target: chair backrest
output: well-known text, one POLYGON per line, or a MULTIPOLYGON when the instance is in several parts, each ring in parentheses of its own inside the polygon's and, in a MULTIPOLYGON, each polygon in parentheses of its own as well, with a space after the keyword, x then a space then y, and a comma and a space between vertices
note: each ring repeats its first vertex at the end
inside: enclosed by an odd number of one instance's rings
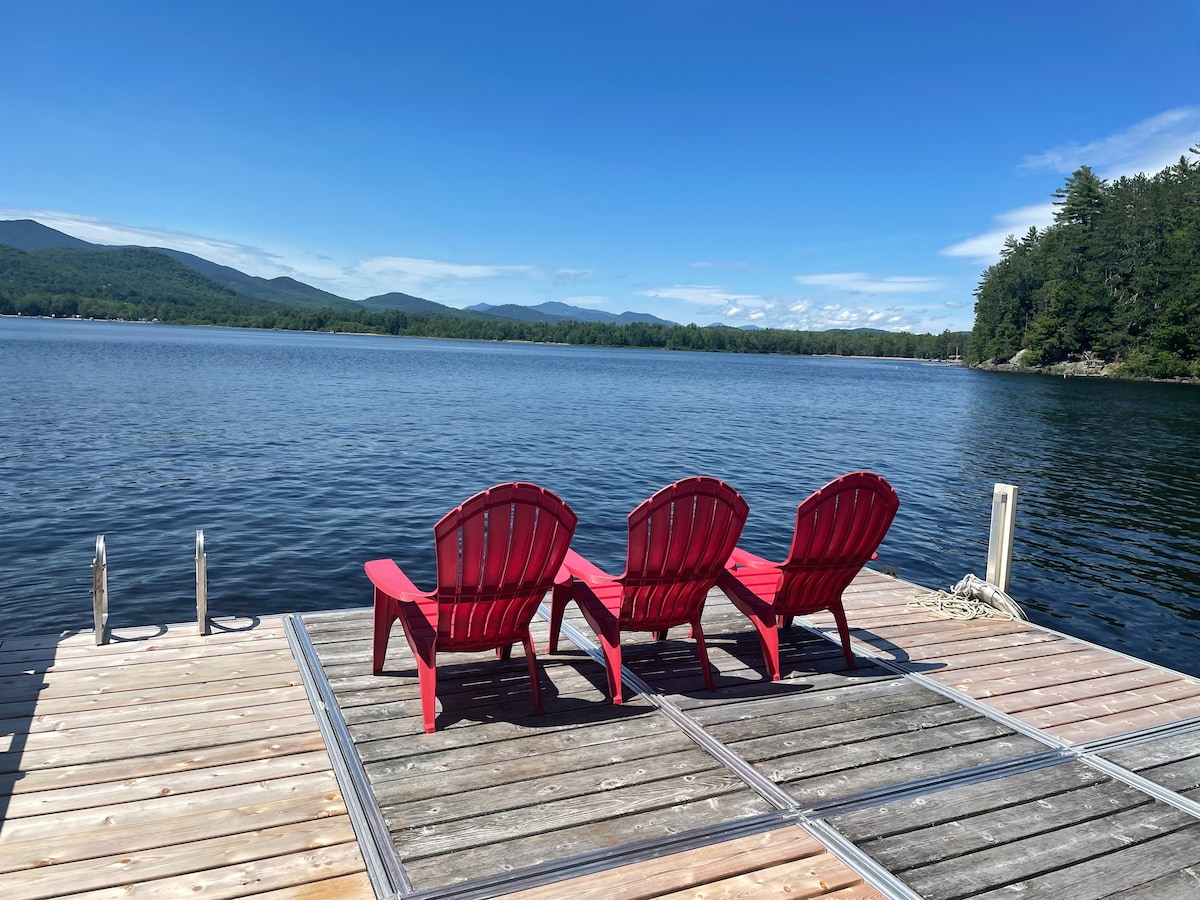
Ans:
POLYGON ((562 564, 577 523, 577 515, 557 495, 532 483, 517 482, 497 485, 478 494, 450 512, 435 525, 439 649, 481 650, 521 640, 539 603, 552 586, 556 573, 562 564))
POLYGON ((748 504, 733 487, 715 478, 696 475, 665 487, 633 510, 628 517, 628 547, 625 573, 618 579, 623 585, 620 627, 635 630, 660 630, 689 621, 715 583, 740 536, 748 514, 748 504))
POLYGON ((827 608, 839 601, 842 593, 861 569, 870 560, 889 529, 899 505, 899 498, 888 482, 873 472, 854 472, 836 479, 815 492, 798 506, 795 532, 788 558, 781 566, 783 578, 774 603, 777 616, 803 614, 827 608))

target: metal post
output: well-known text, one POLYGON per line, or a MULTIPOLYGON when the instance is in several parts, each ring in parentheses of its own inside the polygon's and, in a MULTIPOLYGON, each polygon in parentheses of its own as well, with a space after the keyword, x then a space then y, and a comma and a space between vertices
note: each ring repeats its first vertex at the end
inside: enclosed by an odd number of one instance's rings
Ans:
POLYGON ((95 645, 107 644, 109 637, 108 612, 108 590, 106 548, 104 535, 99 535, 96 540, 95 556, 92 562, 93 585, 92 590, 95 645))
POLYGON ((210 633, 209 621, 207 613, 207 558, 204 548, 204 537, 202 529, 196 531, 196 553, 195 557, 196 571, 196 587, 197 617, 199 634, 203 636, 210 633))
POLYGON ((1009 587, 1015 526, 1017 486, 997 483, 994 488, 986 576, 986 580, 1006 593, 1009 587))

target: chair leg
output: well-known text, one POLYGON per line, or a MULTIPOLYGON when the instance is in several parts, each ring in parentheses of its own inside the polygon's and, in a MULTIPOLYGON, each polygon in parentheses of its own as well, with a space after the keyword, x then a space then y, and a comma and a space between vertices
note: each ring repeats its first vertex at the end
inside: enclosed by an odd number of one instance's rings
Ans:
POLYGON ((566 606, 573 596, 573 589, 571 583, 563 584, 557 583, 553 586, 551 602, 550 634, 547 653, 557 653, 559 637, 566 606))
POLYGON ((615 705, 622 705, 622 684, 621 679, 622 657, 619 631, 614 639, 601 634, 598 635, 605 655, 607 679, 611 696, 615 705))
POLYGON ((833 614, 838 628, 847 667, 851 669, 857 668, 855 659, 851 650, 849 628, 843 605, 840 599, 830 606, 830 610, 833 614))
POLYGON ((779 659, 779 630, 774 613, 762 617, 756 616, 749 617, 757 632, 769 680, 777 681, 781 680, 781 669, 779 659))
POLYGON ((696 644, 706 688, 711 691, 715 689, 704 636, 699 617, 692 622, 692 633, 696 644))
POLYGON ((436 729, 435 723, 436 711, 436 666, 435 657, 436 651, 430 648, 428 655, 417 655, 416 659, 418 670, 422 712, 425 733, 434 733, 436 729))
POLYGON ((372 674, 378 674, 383 670, 391 628, 398 617, 395 608, 393 599, 376 588, 374 592, 373 660, 372 665, 372 674))
POLYGON ((531 680, 534 710, 537 715, 543 715, 544 713, 538 667, 536 661, 534 645, 531 634, 527 630, 523 642, 531 680))

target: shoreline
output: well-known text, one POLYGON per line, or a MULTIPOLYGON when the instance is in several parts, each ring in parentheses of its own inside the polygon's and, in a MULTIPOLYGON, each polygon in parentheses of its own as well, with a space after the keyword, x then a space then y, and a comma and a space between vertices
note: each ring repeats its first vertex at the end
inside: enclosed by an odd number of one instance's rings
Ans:
POLYGON ((1021 366, 1009 362, 1003 363, 987 362, 968 366, 968 368, 979 371, 1000 373, 1051 377, 1099 379, 1113 381, 1167 384, 1200 385, 1200 377, 1186 376, 1171 378, 1159 378, 1121 374, 1117 366, 1110 364, 1098 368, 1082 362, 1059 363, 1051 366, 1021 366))

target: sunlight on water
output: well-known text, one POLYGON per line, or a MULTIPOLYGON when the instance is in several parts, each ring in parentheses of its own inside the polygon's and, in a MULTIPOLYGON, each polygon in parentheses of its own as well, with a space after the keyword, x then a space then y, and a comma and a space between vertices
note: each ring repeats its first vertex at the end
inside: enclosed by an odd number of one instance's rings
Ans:
POLYGON ((767 357, 476 343, 104 323, 0 319, 0 498, 0 612, 7 635, 88 627, 91 553, 97 533, 107 534, 113 619, 124 624, 188 620, 194 613, 192 558, 195 529, 204 528, 210 564, 210 611, 220 616, 367 605, 371 596, 361 563, 390 555, 424 587, 433 577, 432 525, 446 510, 493 482, 535 480, 564 497, 580 516, 576 548, 611 570, 621 569, 626 514, 660 486, 693 473, 711 474, 735 484, 752 507, 742 544, 771 557, 785 553, 798 501, 831 478, 854 469, 876 470, 894 484, 903 503, 877 563, 931 587, 946 587, 968 571, 984 572, 992 483, 1020 486, 1012 594, 1043 624, 1186 671, 1200 672, 1200 481, 1194 448, 1200 443, 1200 392, 1190 387, 995 375, 910 362, 767 357))

